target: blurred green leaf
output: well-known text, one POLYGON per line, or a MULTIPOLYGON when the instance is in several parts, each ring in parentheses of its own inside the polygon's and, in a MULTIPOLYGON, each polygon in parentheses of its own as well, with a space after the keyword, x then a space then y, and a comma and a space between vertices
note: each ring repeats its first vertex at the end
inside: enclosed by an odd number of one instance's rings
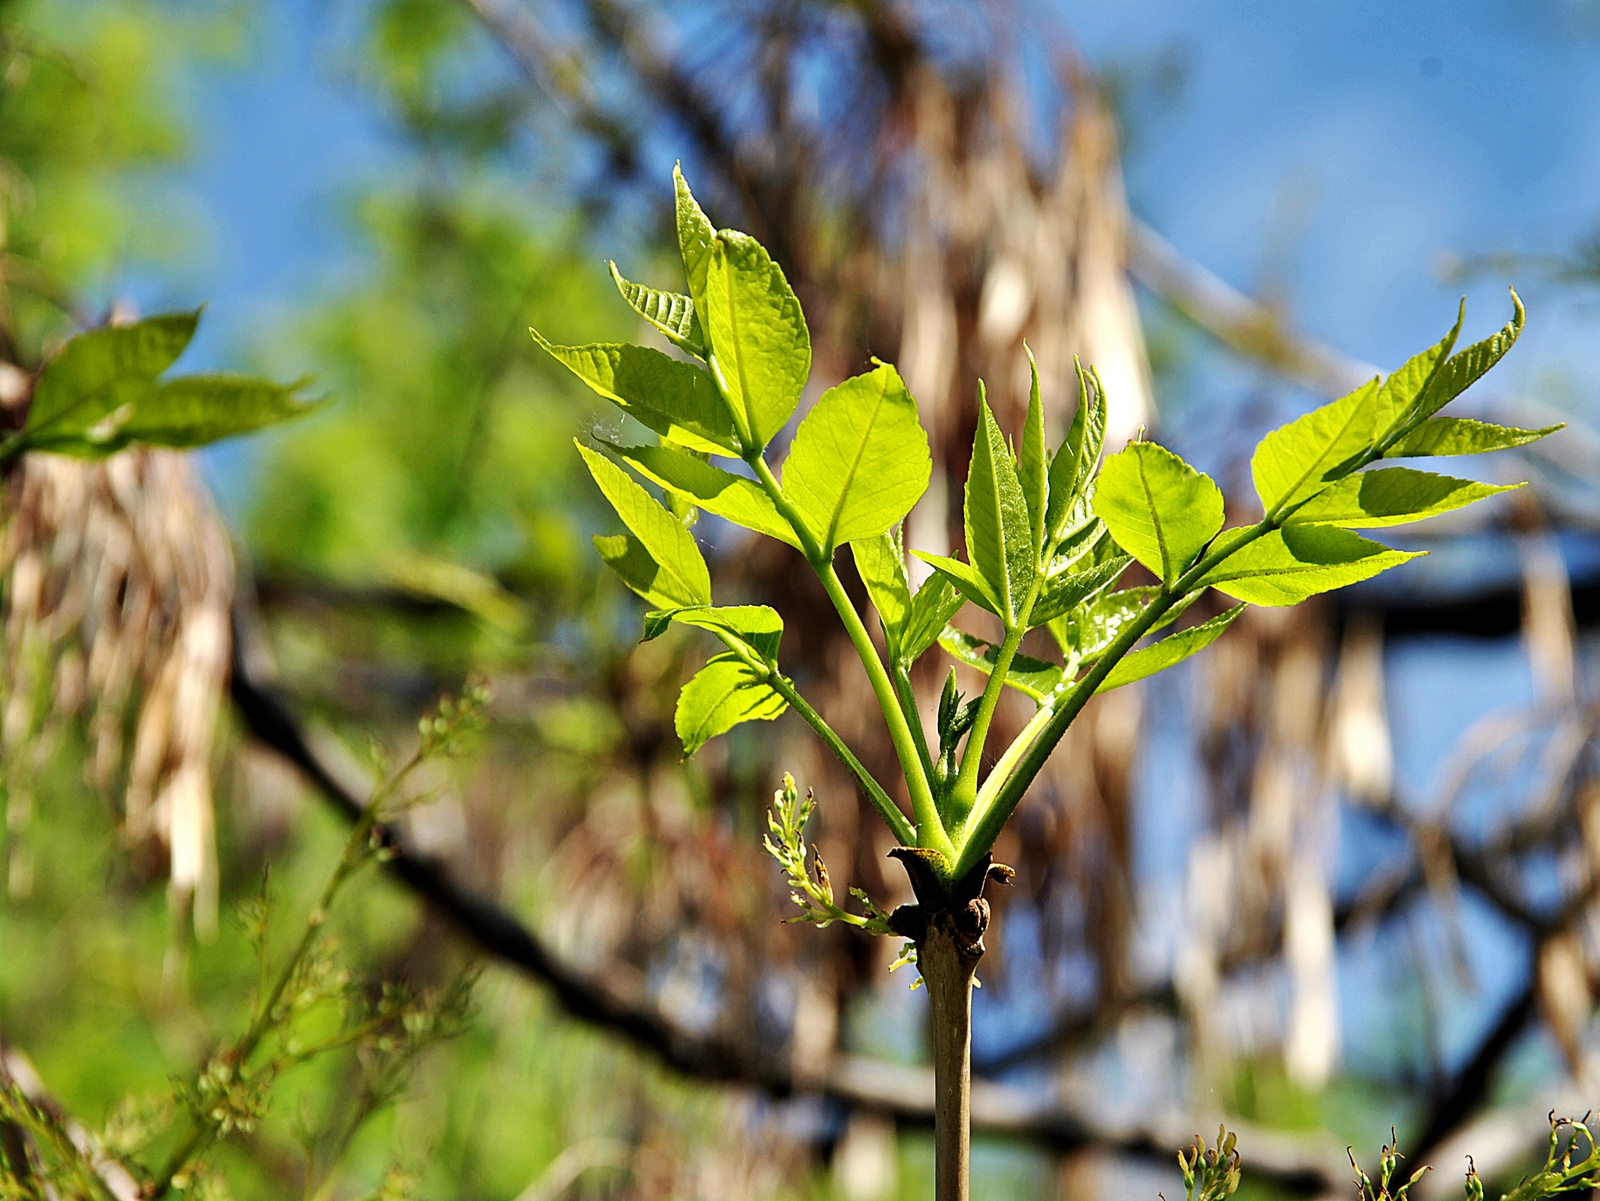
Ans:
POLYGON ((88 440, 94 427, 124 405, 144 400, 157 376, 171 366, 191 340, 199 318, 199 311, 158 316, 124 326, 110 326, 85 332, 70 340, 44 367, 37 381, 25 426, 15 440, 18 446, 39 447, 49 442, 88 440))
POLYGON ((826 391, 800 424, 782 472, 782 488, 797 507, 827 558, 839 544, 878 536, 900 521, 926 490, 931 471, 927 437, 918 421, 916 404, 894 367, 881 363, 871 371, 848 379, 826 391))
POLYGON ((120 421, 114 413, 107 421, 112 426, 104 437, 95 436, 78 443, 60 443, 46 435, 35 447, 65 453, 99 456, 136 444, 183 448, 199 447, 302 417, 323 407, 325 401, 308 401, 301 396, 306 380, 287 385, 250 377, 218 374, 180 377, 156 383, 140 397, 129 402, 128 415, 120 421))

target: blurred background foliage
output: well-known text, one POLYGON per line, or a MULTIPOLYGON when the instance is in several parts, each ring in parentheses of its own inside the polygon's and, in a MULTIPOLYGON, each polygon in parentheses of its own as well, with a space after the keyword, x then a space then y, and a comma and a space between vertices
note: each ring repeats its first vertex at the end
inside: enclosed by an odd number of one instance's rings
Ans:
MULTIPOLYGON (((626 4, 611 0, 338 0, 316 8, 323 68, 378 115, 386 158, 367 183, 322 200, 352 247, 231 349, 284 379, 307 369, 336 404, 210 463, 235 520, 231 552, 198 551, 219 521, 188 467, 88 468, 76 492, 42 468, 7 483, 13 515, 70 493, 53 522, 13 520, 8 540, 5 897, 0 913, 0 1045, 26 1054, 58 1101, 117 1146, 147 1126, 155 1159, 182 1133, 169 1088, 246 1022, 257 971, 234 914, 270 880, 277 941, 298 927, 338 854, 344 820, 259 722, 259 696, 280 696, 333 780, 364 793, 363 745, 407 746, 416 716, 473 670, 494 680, 493 726, 473 756, 430 775, 403 829, 411 849, 528 926, 560 970, 519 967, 463 935, 460 914, 392 878, 365 878, 333 914, 342 959, 362 980, 438 984, 469 960, 484 965, 467 1031, 429 1050, 408 1089, 340 1154, 340 1121, 362 1081, 359 1055, 329 1056, 289 1076, 257 1130, 224 1143, 209 1187, 244 1197, 368 1195, 399 1164, 427 1197, 920 1197, 931 1190, 931 1146, 916 1118, 921 999, 884 971, 896 948, 790 925, 781 882, 758 850, 766 797, 784 767, 819 790, 816 841, 833 869, 887 905, 905 897, 845 779, 791 725, 735 733, 684 765, 671 728, 671 699, 704 648, 681 630, 637 647, 637 605, 600 572, 587 535, 605 529, 569 440, 609 416, 525 336, 530 324, 560 342, 640 337, 602 267, 671 287, 670 166, 679 157, 714 216, 772 245, 807 305, 823 384, 879 355, 898 361, 922 404, 940 469, 912 539, 936 551, 958 517, 979 374, 1012 429, 1026 395, 1021 340, 1037 351, 1057 428, 1071 416, 1070 356, 1100 365, 1123 437, 1152 425, 1243 497, 1242 449, 1316 393, 1361 379, 1363 365, 1297 334, 1280 276, 1293 270, 1294 197, 1263 238, 1264 275, 1251 300, 1194 266, 1126 212, 1120 161, 1185 94, 1182 46, 1127 63, 1087 63, 1055 10, 953 3, 626 4), (125 625, 26 598, 16 581, 31 552, 65 597, 107 594, 125 625), (138 552, 75 576, 74 503, 86 529, 119 529, 138 552), (112 704, 95 663, 141 662, 112 704), (200 613, 228 613, 232 633, 202 646, 200 613), (128 619, 124 591, 169 616, 150 626, 128 619), (154 762, 148 820, 138 803, 141 754, 154 762), (204 766, 204 804, 176 785, 204 766)), ((1177 1187, 1170 1151, 1223 1116, 1243 1124, 1247 1192, 1315 1196, 1343 1186, 1343 1145, 1376 1146, 1393 1122, 1453 1188, 1461 1138, 1487 1175, 1512 1179, 1540 1152, 1543 1112, 1595 1096, 1593 883, 1600 858, 1592 735, 1594 579, 1594 437, 1580 428, 1555 458, 1522 461, 1538 496, 1438 540, 1433 574, 1332 607, 1253 615, 1190 672, 1091 708, 999 853, 1019 869, 977 1011, 976 1069, 1035 1117, 979 1139, 975 1193, 1083 1198, 1177 1187), (1398 783, 1426 753, 1440 762, 1437 788, 1398 783)), ((181 182, 199 76, 231 71, 300 8, 89 0, 0 0, 0 403, 66 332, 115 318, 133 295, 179 295, 216 235, 181 182)), ((889 753, 791 558, 706 519, 695 527, 728 594, 782 609, 798 676, 870 764, 889 753)), ((1495 394, 1480 410, 1515 422, 1549 400, 1495 394)))

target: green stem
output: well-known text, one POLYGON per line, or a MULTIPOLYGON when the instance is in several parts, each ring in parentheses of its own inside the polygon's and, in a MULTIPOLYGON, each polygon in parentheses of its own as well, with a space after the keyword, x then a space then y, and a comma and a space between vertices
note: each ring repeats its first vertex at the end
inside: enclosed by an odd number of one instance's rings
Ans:
POLYGON ((982 754, 992 719, 1004 687, 1009 668, 1025 631, 1023 624, 1007 631, 989 675, 976 716, 964 749, 958 777, 951 789, 948 804, 948 815, 952 830, 959 831, 974 807, 978 790, 978 778, 982 754))
POLYGON ((991 849, 1010 816, 1076 716, 1115 667, 1170 608, 1195 589, 1206 574, 1238 550, 1278 528, 1282 517, 1264 519, 1222 548, 1213 550, 1194 563, 1171 587, 1164 587, 1135 621, 1126 626, 1087 674, 1077 683, 1041 728, 1031 722, 1018 742, 1032 734, 1024 752, 1014 758, 1008 750, 1006 759, 1014 763, 1011 773, 993 790, 986 804, 977 807, 953 876, 958 879, 991 849))
POLYGON ((865 626, 845 590, 832 563, 806 525, 802 516, 785 494, 764 458, 756 453, 745 457, 780 514, 788 521, 840 617, 866 671, 889 732, 911 796, 916 833, 915 845, 939 851, 949 861, 955 860, 956 852, 938 814, 924 764, 927 748, 919 745, 896 696, 895 688, 865 626))
POLYGON ((907 665, 898 659, 892 659, 891 666, 892 679, 901 708, 912 731, 921 757, 924 773, 932 779, 933 766, 929 747, 907 665))

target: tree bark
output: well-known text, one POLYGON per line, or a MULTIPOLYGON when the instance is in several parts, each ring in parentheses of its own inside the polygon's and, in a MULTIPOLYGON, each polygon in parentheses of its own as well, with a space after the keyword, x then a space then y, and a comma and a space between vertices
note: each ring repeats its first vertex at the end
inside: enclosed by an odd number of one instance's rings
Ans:
POLYGON ((926 935, 918 946, 918 965, 929 997, 935 1092, 936 1201, 969 1201, 970 1103, 971 994, 976 967, 982 952, 982 944, 971 950, 949 913, 931 914, 926 935))

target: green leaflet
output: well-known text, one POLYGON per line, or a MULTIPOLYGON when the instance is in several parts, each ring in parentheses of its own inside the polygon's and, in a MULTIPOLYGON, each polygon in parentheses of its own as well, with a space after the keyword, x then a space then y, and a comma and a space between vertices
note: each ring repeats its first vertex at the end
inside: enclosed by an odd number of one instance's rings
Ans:
MULTIPOLYGON (((306 380, 283 386, 268 380, 227 374, 179 377, 155 384, 142 398, 134 402, 130 416, 118 425, 105 443, 93 446, 92 453, 105 454, 136 443, 180 448, 197 447, 303 416, 324 406, 324 401, 307 401, 300 396, 306 380)), ((49 444, 48 434, 38 444, 42 449, 49 444)))
POLYGON ((1042 406, 1037 366, 1031 351, 1024 342, 1030 369, 1030 400, 1022 441, 1019 478, 1030 518, 1033 548, 1036 557, 1043 551, 1048 503, 1048 464, 1045 445, 1042 406))
POLYGON ((1153 597, 1159 592, 1159 588, 1142 586, 1105 594, 1049 622, 1048 626, 1068 662, 1075 665, 1094 661, 1108 648, 1126 624, 1137 618, 1153 597))
POLYGON ((1513 318, 1496 333, 1451 357, 1437 370, 1415 406, 1398 428, 1404 428, 1430 416, 1465 390, 1500 360, 1518 340, 1525 321, 1525 310, 1514 289, 1511 293, 1514 306, 1513 318))
POLYGON ((1092 368, 1087 371, 1074 359, 1080 393, 1078 407, 1064 443, 1058 450, 1051 464, 1048 483, 1049 497, 1046 524, 1052 540, 1060 540, 1075 511, 1087 508, 1083 504, 1103 448, 1107 425, 1107 403, 1097 375, 1092 368))
POLYGON ((1464 298, 1455 325, 1440 342, 1410 359, 1386 379, 1378 392, 1375 415, 1375 431, 1380 442, 1408 421, 1416 405, 1440 366, 1450 354, 1464 321, 1464 298))
POLYGON ((157 316, 128 325, 103 327, 73 337, 43 369, 37 382, 25 426, 16 440, 23 446, 42 446, 46 440, 91 439, 92 427, 127 403, 144 399, 156 377, 172 365, 191 340, 200 315, 197 311, 157 316))
POLYGON ((1029 618, 1031 626, 1043 625, 1075 608, 1094 595, 1113 584, 1126 570, 1131 560, 1126 554, 1115 553, 1105 560, 1076 571, 1066 571, 1050 577, 1042 589, 1029 618))
POLYGON ((1288 519, 1287 524, 1320 523, 1349 528, 1373 528, 1403 524, 1450 511, 1485 498, 1523 485, 1498 486, 1400 467, 1358 473, 1342 480, 1301 506, 1288 519))
POLYGON ((621 275, 613 261, 608 261, 608 268, 619 291, 627 303, 642 317, 682 350, 703 360, 708 352, 704 336, 691 298, 682 294, 664 291, 631 282, 621 275))
POLYGON ((808 329, 798 301, 783 272, 754 237, 731 230, 721 230, 713 237, 706 275, 705 309, 701 314, 712 348, 711 364, 723 395, 734 411, 746 451, 760 451, 780 431, 794 411, 809 374, 811 351, 808 329))
POLYGON ((1318 408, 1268 434, 1257 447, 1251 461, 1252 477, 1266 513, 1273 514, 1320 491, 1328 483, 1352 471, 1356 459, 1373 445, 1375 414, 1379 391, 1376 380, 1338 400, 1318 408))
POLYGON ((1325 591, 1364 580, 1419 555, 1395 550, 1350 532, 1326 525, 1287 526, 1244 545, 1210 572, 1202 581, 1237 599, 1266 606, 1291 605, 1325 591))
POLYGON ((638 545, 595 539, 602 556, 634 591, 660 609, 711 605, 711 592, 708 568, 688 529, 609 459, 575 442, 593 478, 620 517, 638 545))
POLYGON ((674 621, 729 635, 737 639, 761 659, 775 665, 783 629, 782 619, 776 611, 767 606, 731 606, 727 607, 687 608, 672 611, 668 616, 674 621))
POLYGON ((770 497, 755 481, 734 474, 700 460, 692 455, 663 446, 622 446, 604 440, 603 445, 657 485, 707 511, 749 529, 799 548, 799 541, 790 525, 777 511, 770 497))
POLYGON ((994 595, 987 580, 975 567, 954 558, 913 550, 912 554, 935 569, 936 574, 933 578, 946 580, 963 598, 1002 618, 1002 602, 994 595))
POLYGON ((1385 458, 1468 455, 1523 446, 1565 428, 1564 423, 1533 430, 1496 425, 1468 418, 1434 416, 1424 420, 1386 450, 1385 458))
POLYGON ((673 173, 675 194, 675 223, 681 258, 684 268, 690 295, 703 321, 707 273, 709 267, 714 230, 710 222, 694 198, 682 173, 680 164, 675 164, 673 173))
MULTIPOLYGON (((1014 655, 1005 682, 1038 702, 1044 701, 1063 680, 1063 668, 1019 653, 1014 655)), ((993 672, 999 649, 962 631, 947 627, 939 637, 939 645, 955 658, 989 675, 993 672)))
POLYGON ((875 537, 902 520, 925 491, 932 471, 927 438, 918 420, 916 404, 893 366, 880 363, 871 371, 846 380, 826 391, 800 424, 782 472, 783 489, 801 513, 827 558, 839 544, 875 537))
MULTIPOLYGON (((964 513, 968 558, 985 585, 991 603, 984 606, 997 614, 1008 629, 1015 627, 1035 574, 1038 556, 1033 547, 1029 512, 1011 453, 988 405, 980 382, 980 415, 966 487, 964 513)), ((948 571, 947 563, 934 564, 948 573, 960 587, 960 576, 948 571)))
POLYGON ((909 665, 930 648, 946 625, 965 602, 963 594, 943 575, 936 573, 928 578, 912 598, 900 644, 900 661, 909 665))
POLYGON ((898 527, 875 537, 850 543, 854 562, 883 627, 891 657, 899 659, 901 641, 913 604, 906 572, 901 532, 898 527))
POLYGON ((1129 684, 1172 666, 1203 649, 1219 637, 1245 608, 1239 604, 1202 624, 1170 635, 1148 647, 1131 652, 1115 666, 1096 690, 1102 692, 1129 684))
POLYGON ((660 435, 695 450, 725 456, 738 455, 739 442, 731 418, 707 372, 650 348, 623 344, 553 345, 535 330, 529 330, 535 341, 595 391, 660 435))
POLYGON ((787 707, 787 703, 772 687, 741 659, 730 652, 714 656, 680 691, 675 714, 675 728, 688 757, 708 740, 746 721, 776 719, 787 707))
POLYGON ((1153 443, 1134 443, 1105 461, 1096 484, 1093 509, 1110 530, 1117 543, 1171 586, 1180 574, 1221 529, 1224 520, 1222 495, 1212 480, 1169 451, 1153 443))

